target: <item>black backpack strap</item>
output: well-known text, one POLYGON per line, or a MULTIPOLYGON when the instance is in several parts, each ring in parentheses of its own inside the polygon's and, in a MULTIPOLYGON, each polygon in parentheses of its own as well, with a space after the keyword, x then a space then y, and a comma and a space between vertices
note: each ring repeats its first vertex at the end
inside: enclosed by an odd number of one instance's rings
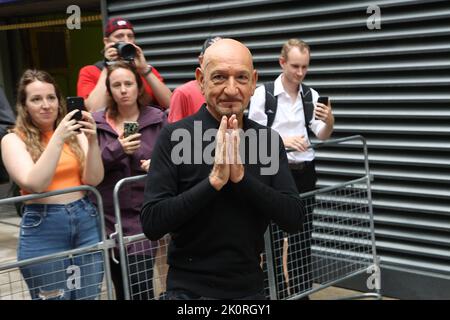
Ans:
MULTIPOLYGON (((274 82, 267 82, 263 84, 265 88, 265 113, 267 117, 267 126, 270 127, 272 126, 276 115, 278 102, 277 98, 274 94, 274 82)), ((309 127, 309 122, 313 119, 314 113, 314 104, 312 100, 312 93, 310 87, 302 83, 302 92, 301 96, 304 109, 305 117, 305 124, 309 137, 313 134, 309 127)), ((250 104, 248 109, 250 109, 250 104)))
POLYGON ((277 99, 274 95, 274 82, 266 82, 265 84, 264 82, 265 92, 265 113, 267 116, 267 127, 271 127, 274 121, 277 109, 277 99))
POLYGON ((105 63, 102 59, 101 61, 97 61, 94 65, 95 66, 100 70, 104 70, 103 69, 105 65, 105 63))
POLYGON ((308 133, 308 135, 311 139, 311 137, 312 132, 309 126, 310 123, 314 116, 314 104, 312 100, 312 93, 310 87, 304 84, 302 84, 302 94, 301 94, 304 111, 305 117, 305 125, 307 129, 308 133))

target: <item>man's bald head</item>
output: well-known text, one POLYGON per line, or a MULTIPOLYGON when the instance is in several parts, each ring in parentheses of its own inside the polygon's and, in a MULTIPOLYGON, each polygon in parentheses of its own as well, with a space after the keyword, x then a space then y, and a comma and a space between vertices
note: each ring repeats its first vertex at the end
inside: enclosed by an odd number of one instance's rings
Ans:
POLYGON ((223 115, 230 116, 235 113, 239 121, 242 121, 243 112, 248 105, 256 87, 257 77, 257 73, 253 66, 253 58, 248 48, 241 43, 233 39, 221 39, 210 46, 205 52, 202 65, 196 71, 196 78, 206 99, 208 109, 216 119, 220 119, 223 115))
POLYGON ((244 45, 240 42, 236 40, 228 38, 224 38, 217 41, 207 48, 204 54, 202 68, 205 68, 211 60, 221 60, 225 58, 242 60, 245 63, 249 64, 253 70, 253 60, 252 55, 249 49, 244 45))

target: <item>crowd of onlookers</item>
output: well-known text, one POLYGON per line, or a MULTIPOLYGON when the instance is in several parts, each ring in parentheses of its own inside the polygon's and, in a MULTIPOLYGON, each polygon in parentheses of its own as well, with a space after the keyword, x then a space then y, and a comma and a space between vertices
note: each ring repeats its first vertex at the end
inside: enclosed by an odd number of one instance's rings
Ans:
MULTIPOLYGON (((315 189, 314 149, 309 148, 311 135, 325 140, 331 135, 334 123, 330 102, 319 103, 317 91, 302 84, 309 65, 309 46, 301 40, 291 39, 283 46, 279 62, 283 71, 275 81, 256 88, 257 76, 250 52, 245 46, 234 40, 215 37, 206 39, 198 57, 199 63, 195 79, 171 91, 156 68, 148 63, 141 48, 136 45, 133 26, 128 20, 116 18, 108 20, 104 32, 104 60, 80 69, 76 94, 84 100, 84 109, 67 109, 66 101, 51 75, 41 70, 26 70, 18 84, 15 121, 8 108, 2 108, 2 123, 11 127, 10 133, 2 132, 1 152, 4 167, 22 195, 87 185, 95 186, 102 195, 107 235, 116 231, 112 189, 123 178, 149 173, 147 182, 126 185, 120 194, 123 235, 135 235, 143 232, 154 241, 167 232, 173 235, 169 257, 168 299, 207 297, 222 298, 264 297, 257 290, 260 286, 259 260, 254 260, 261 252, 261 234, 271 219, 287 230, 294 231, 311 223, 297 193, 315 189), (282 145, 292 151, 287 154, 283 151, 276 155, 283 166, 272 179, 262 177, 240 163, 227 166, 226 155, 233 153, 239 140, 236 129, 259 128, 269 126, 281 136, 282 145), (218 128, 214 166, 175 166, 166 153, 174 149, 167 132, 179 127, 190 129, 190 121, 202 121, 205 127, 218 128), (233 192, 239 191, 242 204, 230 203, 233 192), (231 262, 239 262, 242 267, 225 271, 231 262), (261 212, 261 217, 243 217, 253 210, 261 212), (245 108, 249 118, 255 121, 245 122, 243 117, 245 108), (221 230, 230 232, 230 237, 221 238, 221 230), (245 200, 260 197, 260 201, 245 200)), ((99 220, 95 199, 81 190, 30 201, 23 205, 17 256, 21 260, 91 245, 100 241, 99 220)), ((33 299, 54 298, 55 289, 62 293, 57 298, 68 299, 97 298, 100 287, 91 283, 101 283, 103 268, 100 255, 93 255, 88 259, 71 261, 80 267, 82 274, 97 275, 82 278, 81 289, 64 290, 66 272, 51 272, 56 267, 50 263, 22 267, 21 271, 33 299)), ((154 247, 150 241, 147 249, 130 256, 131 263, 142 263, 152 278, 154 247)), ((284 283, 293 293, 310 288, 313 284, 288 270, 284 283)), ((121 267, 111 259, 111 272, 117 299, 125 299, 121 267)), ((300 250, 296 248, 289 257, 304 264, 303 272, 308 273, 308 248, 300 250)), ((130 284, 131 290, 141 291, 141 285, 152 286, 136 278, 130 284)), ((154 299, 152 292, 139 299, 154 299)), ((308 243, 308 233, 298 243, 308 243)))

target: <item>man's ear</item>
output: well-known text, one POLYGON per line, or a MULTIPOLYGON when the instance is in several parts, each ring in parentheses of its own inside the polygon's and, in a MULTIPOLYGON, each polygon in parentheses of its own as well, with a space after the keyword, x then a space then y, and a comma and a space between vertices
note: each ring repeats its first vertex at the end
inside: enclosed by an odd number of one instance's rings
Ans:
POLYGON ((286 63, 286 61, 284 57, 280 56, 279 59, 279 64, 282 69, 284 69, 284 67, 286 63))
POLYGON ((199 86, 201 90, 202 94, 204 94, 204 84, 203 86, 204 77, 203 70, 199 67, 197 67, 195 73, 196 79, 199 86))
POLYGON ((108 37, 104 37, 103 40, 105 46, 110 42, 108 37))

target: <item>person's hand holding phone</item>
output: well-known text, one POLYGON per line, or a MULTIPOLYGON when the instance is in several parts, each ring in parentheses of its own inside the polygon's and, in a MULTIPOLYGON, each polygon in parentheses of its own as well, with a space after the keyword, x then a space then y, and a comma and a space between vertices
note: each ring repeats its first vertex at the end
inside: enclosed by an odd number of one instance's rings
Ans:
POLYGON ((76 122, 81 125, 80 131, 84 133, 87 138, 89 143, 97 143, 97 130, 95 121, 92 116, 90 112, 85 111, 81 111, 82 119, 76 122))
POLYGON ((319 96, 316 104, 314 110, 315 119, 317 120, 321 120, 325 122, 330 124, 334 123, 334 120, 331 109, 331 105, 328 97, 323 96, 319 96))
POLYGON ((136 133, 125 138, 123 135, 119 137, 119 141, 122 146, 123 149, 126 154, 131 155, 137 150, 140 148, 140 139, 139 139, 141 135, 140 133, 136 133))
POLYGON ((130 155, 140 148, 140 137, 141 135, 142 134, 138 133, 138 123, 136 122, 124 122, 123 134, 119 137, 119 142, 120 142, 125 153, 130 155))
POLYGON ((55 136, 60 138, 60 141, 63 145, 67 139, 80 133, 79 129, 83 126, 82 125, 78 123, 75 119, 73 119, 74 116, 77 111, 73 110, 67 114, 66 115, 61 121, 55 130, 54 135, 55 136))

